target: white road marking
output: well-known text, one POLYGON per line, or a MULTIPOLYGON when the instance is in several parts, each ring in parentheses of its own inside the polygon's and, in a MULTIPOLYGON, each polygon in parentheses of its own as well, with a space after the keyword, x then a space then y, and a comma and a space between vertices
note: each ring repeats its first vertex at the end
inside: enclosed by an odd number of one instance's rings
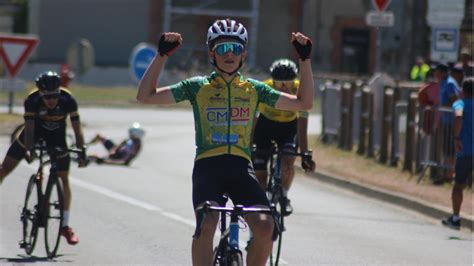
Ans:
MULTIPOLYGON (((145 202, 123 194, 116 192, 104 187, 84 181, 69 175, 69 179, 72 185, 74 185, 90 191, 92 191, 116 200, 127 203, 134 206, 139 207, 146 210, 156 212, 170 219, 195 228, 195 220, 192 221, 172 212, 164 211, 161 207, 145 202)), ((239 245, 243 247, 247 245, 246 241, 240 240, 239 245)), ((27 166, 33 170, 37 170, 37 166, 28 164, 27 166)), ((280 263, 285 264, 283 265, 289 264, 280 257, 280 263)), ((217 239, 219 239, 218 233, 216 232, 217 239)))

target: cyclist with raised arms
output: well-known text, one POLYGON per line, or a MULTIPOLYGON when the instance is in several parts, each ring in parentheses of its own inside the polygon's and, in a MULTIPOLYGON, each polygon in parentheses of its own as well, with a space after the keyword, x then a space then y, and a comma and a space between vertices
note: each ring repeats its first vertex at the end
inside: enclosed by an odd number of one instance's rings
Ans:
MULTIPOLYGON (((33 146, 41 139, 45 141, 48 148, 55 148, 57 147, 67 149, 66 138, 66 119, 69 114, 71 122, 75 135, 77 147, 84 147, 84 140, 76 101, 69 91, 60 86, 60 76, 55 72, 50 71, 40 74, 36 79, 36 85, 37 89, 30 93, 24 103, 25 112, 24 114, 25 124, 24 128, 10 147, 6 155, 0 168, 0 184, 10 172, 14 170, 20 161, 24 158, 31 162, 34 154, 32 151, 33 146)), ((80 241, 69 226, 69 219, 71 200, 71 190, 68 177, 69 172, 70 158, 66 150, 65 153, 57 155, 57 159, 58 175, 61 179, 64 191, 64 216, 61 233, 67 240, 69 244, 74 245, 80 241)), ((79 166, 84 167, 87 163, 81 159, 79 166)))
MULTIPOLYGON (((308 123, 308 112, 303 111, 280 110, 263 103, 259 105, 259 115, 256 124, 253 136, 253 140, 257 150, 266 151, 270 150, 273 141, 275 141, 280 150, 288 152, 296 152, 298 145, 302 153, 308 151, 307 131, 308 123)), ((294 95, 296 95, 301 82, 297 79, 298 71, 296 64, 292 61, 288 59, 279 59, 272 63, 270 68, 271 78, 265 81, 266 84, 279 91, 294 95)), ((295 156, 284 156, 282 159, 282 180, 284 207, 281 214, 286 216, 294 212, 287 195, 295 175, 294 169, 295 156)), ((256 174, 261 186, 265 191, 267 184, 267 166, 270 154, 257 153, 254 158, 254 166, 256 174)), ((314 171, 316 165, 312 158, 302 157, 302 167, 307 171, 314 171)))
MULTIPOLYGON (((251 160, 251 136, 255 112, 259 103, 265 103, 276 108, 295 110, 309 110, 312 106, 314 84, 313 83, 311 64, 309 57, 312 45, 309 38, 300 33, 292 33, 291 40, 300 57, 301 86, 297 96, 276 91, 264 83, 251 79, 245 78, 238 72, 247 55, 247 31, 241 23, 231 19, 216 20, 208 29, 207 38, 208 53, 211 64, 216 68, 210 75, 186 79, 174 85, 156 88, 158 78, 167 59, 182 42, 181 34, 174 32, 167 32, 161 36, 157 55, 152 61, 140 82, 137 98, 141 103, 154 104, 171 104, 185 100, 189 100, 193 108, 195 123, 197 149, 193 172, 193 201, 194 209, 207 200, 220 205, 224 204, 222 194, 227 193, 234 203, 246 206, 268 206, 268 201, 255 176, 251 160)), ((271 251, 274 221, 270 215, 250 214, 245 217, 254 235, 247 254, 247 265, 264 265, 271 251)), ((218 214, 207 214, 203 221, 201 233, 193 238, 192 247, 192 257, 193 265, 211 265, 213 257, 212 251, 214 234, 218 220, 218 214)), ((201 217, 195 217, 199 222, 201 217)))

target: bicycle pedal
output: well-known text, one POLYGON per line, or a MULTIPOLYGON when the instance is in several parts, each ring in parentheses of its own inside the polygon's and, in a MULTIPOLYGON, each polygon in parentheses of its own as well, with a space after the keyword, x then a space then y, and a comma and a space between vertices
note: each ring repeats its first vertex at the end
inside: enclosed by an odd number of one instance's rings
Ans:
POLYGON ((21 240, 19 243, 20 248, 24 249, 25 247, 26 249, 27 244, 27 242, 26 244, 24 240, 21 240))

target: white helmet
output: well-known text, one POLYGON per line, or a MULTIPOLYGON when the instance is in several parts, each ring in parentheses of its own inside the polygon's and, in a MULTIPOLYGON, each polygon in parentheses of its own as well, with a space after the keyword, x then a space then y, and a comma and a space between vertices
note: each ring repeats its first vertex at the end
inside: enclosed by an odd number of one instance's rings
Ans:
POLYGON ((234 20, 229 19, 217 20, 209 27, 207 35, 207 45, 211 50, 215 41, 221 38, 226 38, 224 37, 232 38, 236 39, 246 47, 248 40, 248 36, 246 28, 240 23, 234 20))
POLYGON ((145 131, 141 128, 141 126, 138 122, 134 122, 132 126, 128 129, 129 135, 132 138, 136 138, 141 139, 145 135, 145 131))

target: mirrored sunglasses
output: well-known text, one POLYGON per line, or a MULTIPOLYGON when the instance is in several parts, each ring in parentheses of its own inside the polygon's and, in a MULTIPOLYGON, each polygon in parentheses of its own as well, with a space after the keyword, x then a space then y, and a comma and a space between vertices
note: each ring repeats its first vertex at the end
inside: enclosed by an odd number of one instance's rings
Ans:
POLYGON ((293 87, 294 81, 295 80, 273 80, 274 85, 277 86, 282 86, 284 83, 285 87, 293 87))
POLYGON ((213 50, 219 55, 222 56, 226 54, 226 53, 230 51, 235 55, 239 55, 243 52, 244 48, 244 47, 242 44, 233 42, 227 42, 223 43, 220 43, 215 45, 213 50))
POLYGON ((43 95, 42 98, 48 100, 54 99, 58 99, 59 98, 59 94, 50 94, 46 95, 43 95))

